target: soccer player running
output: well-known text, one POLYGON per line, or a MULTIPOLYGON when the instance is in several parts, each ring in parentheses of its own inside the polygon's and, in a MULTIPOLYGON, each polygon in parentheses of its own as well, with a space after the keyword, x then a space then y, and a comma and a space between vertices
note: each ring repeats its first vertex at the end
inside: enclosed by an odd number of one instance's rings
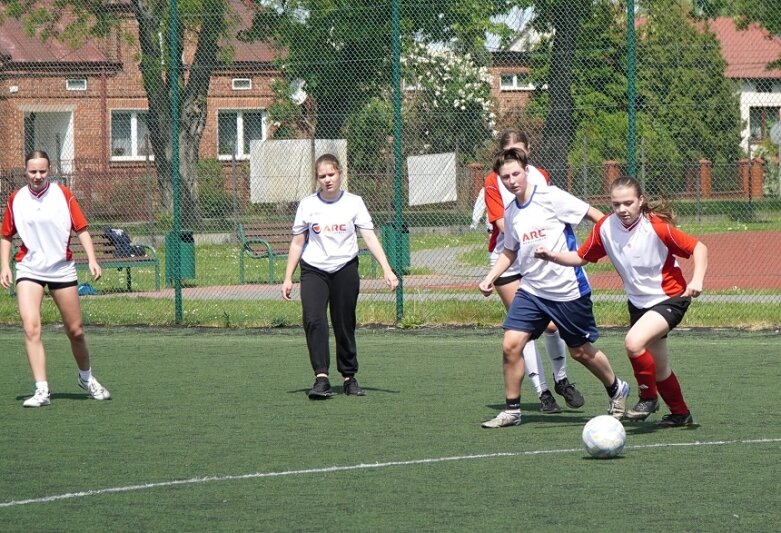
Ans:
POLYGON ((49 157, 44 151, 32 151, 26 158, 27 186, 12 193, 9 197, 2 223, 2 239, 0 243, 0 284, 8 289, 13 282, 10 262, 12 239, 17 232, 23 243, 16 257, 16 295, 25 337, 25 347, 36 387, 34 395, 23 402, 23 407, 41 407, 50 405, 51 399, 46 370, 46 357, 41 335, 41 305, 46 287, 59 310, 78 370, 78 384, 92 399, 108 400, 112 395, 92 376, 90 356, 85 338, 80 307, 76 267, 69 246, 72 231, 76 233, 87 255, 90 273, 97 281, 101 276, 101 269, 97 261, 85 218, 73 194, 67 187, 49 184, 49 157))
POLYGON ((498 153, 492 168, 515 198, 505 209, 505 248, 478 288, 486 297, 493 293, 495 280, 517 260, 521 276, 520 288, 512 301, 504 322, 503 355, 503 370, 506 408, 494 418, 483 423, 484 429, 521 425, 520 393, 524 370, 523 348, 530 341, 540 336, 551 321, 555 323, 573 358, 584 366, 604 384, 609 398, 608 413, 618 419, 623 417, 630 386, 615 375, 605 354, 591 344, 599 337, 592 309, 591 289, 584 271, 580 268, 571 269, 534 257, 534 250, 540 245, 556 251, 573 250, 576 244, 573 227, 586 218, 595 222, 602 218, 601 212, 555 186, 531 185, 527 179, 527 154, 520 149, 512 148, 498 153))
MULTIPOLYGON (((504 248, 504 218, 505 206, 514 201, 515 197, 503 184, 495 172, 491 172, 484 180, 485 202, 488 215, 487 220, 492 226, 488 241, 489 257, 489 265, 493 266, 504 248)), ((552 366, 555 392, 564 397, 567 407, 578 408, 584 406, 584 399, 582 395, 567 378, 566 346, 552 322, 543 334, 543 342, 552 366)), ((541 412, 552 414, 562 411, 548 387, 540 354, 535 342, 527 342, 522 351, 526 372, 536 391, 541 403, 541 412)), ((513 264, 494 281, 494 287, 507 311, 519 287, 521 276, 517 264, 513 264)), ((525 132, 515 129, 506 129, 500 135, 498 149, 519 148, 528 154, 529 140, 525 132)), ((526 169, 527 180, 531 185, 547 186, 551 180, 544 170, 529 164, 526 169)))
POLYGON ((341 189, 342 173, 338 159, 333 154, 324 154, 315 161, 315 169, 318 192, 302 199, 296 212, 285 275, 281 289, 283 299, 290 301, 293 284, 292 277, 300 262, 300 293, 302 304, 304 327, 311 365, 315 375, 315 381, 307 396, 312 400, 327 399, 334 395, 329 378, 330 361, 328 315, 329 309, 336 342, 337 369, 343 378, 343 391, 345 395, 364 396, 365 392, 355 377, 358 370, 357 352, 355 339, 357 302, 360 288, 357 234, 359 230, 368 249, 381 266, 385 282, 392 290, 398 286, 398 278, 391 268, 381 245, 373 229, 372 219, 361 197, 341 189))
POLYGON ((669 363, 669 355, 666 341, 668 333, 680 323, 693 298, 701 294, 707 266, 707 248, 703 243, 677 229, 673 214, 662 205, 653 207, 649 205, 637 180, 628 177, 615 180, 611 185, 610 194, 613 212, 598 222, 590 235, 577 252, 552 251, 543 247, 536 250, 535 256, 563 265, 579 267, 607 255, 623 280, 628 299, 630 327, 625 339, 625 346, 640 390, 638 403, 626 412, 625 420, 642 421, 658 410, 658 394, 671 410, 656 425, 663 428, 693 425, 693 419, 676 376, 669 363), (687 258, 693 256, 694 266, 691 281, 687 284, 675 256, 687 258))

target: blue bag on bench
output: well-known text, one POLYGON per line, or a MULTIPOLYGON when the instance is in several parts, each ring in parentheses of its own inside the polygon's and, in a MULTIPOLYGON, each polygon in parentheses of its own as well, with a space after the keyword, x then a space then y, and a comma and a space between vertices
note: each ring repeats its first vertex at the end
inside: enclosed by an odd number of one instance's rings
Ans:
POLYGON ((104 234, 111 242, 115 248, 114 255, 117 257, 141 257, 146 256, 146 251, 143 246, 133 245, 132 246, 129 234, 124 230, 120 228, 105 227, 104 230, 104 234))

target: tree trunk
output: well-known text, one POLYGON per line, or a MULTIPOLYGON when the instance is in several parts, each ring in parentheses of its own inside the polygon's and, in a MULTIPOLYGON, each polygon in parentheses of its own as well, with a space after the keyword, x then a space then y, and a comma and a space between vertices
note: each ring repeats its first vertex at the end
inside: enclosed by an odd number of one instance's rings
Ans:
POLYGON ((550 73, 548 78, 549 110, 543 129, 543 145, 541 153, 541 164, 550 172, 552 184, 566 188, 569 151, 574 138, 576 127, 573 114, 574 103, 571 89, 573 77, 573 66, 578 36, 583 22, 590 12, 591 2, 582 0, 575 0, 573 3, 557 2, 551 13, 551 22, 555 32, 551 56, 550 73))

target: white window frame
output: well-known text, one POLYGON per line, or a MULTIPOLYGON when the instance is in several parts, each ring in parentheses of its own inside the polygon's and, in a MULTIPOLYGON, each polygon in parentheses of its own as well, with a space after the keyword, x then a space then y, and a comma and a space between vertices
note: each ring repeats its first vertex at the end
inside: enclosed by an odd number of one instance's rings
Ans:
POLYGON ((240 109, 232 108, 223 108, 218 110, 217 115, 217 148, 219 160, 232 160, 235 154, 226 154, 220 153, 220 142, 219 119, 221 113, 237 113, 236 136, 236 151, 235 158, 238 160, 248 160, 250 156, 249 152, 243 154, 244 142, 244 126, 243 117, 244 113, 262 113, 262 140, 266 139, 268 134, 267 117, 267 113, 265 109, 261 108, 244 108, 240 109))
POLYGON ((78 78, 76 79, 66 79, 66 91, 86 91, 88 87, 87 79, 83 78, 78 78))
POLYGON ((149 113, 147 109, 112 109, 110 110, 112 124, 109 130, 111 133, 113 129, 114 113, 130 113, 130 133, 131 153, 122 155, 114 155, 113 141, 113 137, 110 133, 110 161, 137 161, 154 160, 154 156, 151 152, 151 145, 149 155, 139 155, 138 132, 138 113, 149 113))
POLYGON ((500 91, 534 91, 536 88, 535 84, 529 83, 524 84, 519 82, 519 77, 526 78, 530 75, 527 73, 513 72, 515 73, 508 72, 504 72, 499 75, 500 85, 500 91), (512 76, 512 85, 505 85, 502 79, 509 76, 512 76))
POLYGON ((232 89, 236 91, 242 91, 251 90, 253 86, 251 78, 232 78, 232 89))

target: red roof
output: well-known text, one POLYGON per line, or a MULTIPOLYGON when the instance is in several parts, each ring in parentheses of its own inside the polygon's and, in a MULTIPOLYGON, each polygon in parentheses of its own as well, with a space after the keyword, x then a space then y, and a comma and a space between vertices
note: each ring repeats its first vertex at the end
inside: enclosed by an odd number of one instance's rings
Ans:
POLYGON ((752 24, 744 30, 738 30, 732 18, 726 17, 719 17, 708 22, 708 26, 715 34, 721 44, 722 54, 728 64, 725 73, 726 77, 739 79, 752 78, 781 78, 781 70, 777 69, 768 70, 766 65, 781 58, 781 38, 771 34, 756 24, 752 24))
POLYGON ((31 36, 26 33, 18 20, 12 17, 6 17, 0 27, 0 53, 8 60, 15 63, 104 63, 109 61, 108 57, 93 43, 87 42, 75 49, 53 38, 44 43, 35 35, 31 36))

